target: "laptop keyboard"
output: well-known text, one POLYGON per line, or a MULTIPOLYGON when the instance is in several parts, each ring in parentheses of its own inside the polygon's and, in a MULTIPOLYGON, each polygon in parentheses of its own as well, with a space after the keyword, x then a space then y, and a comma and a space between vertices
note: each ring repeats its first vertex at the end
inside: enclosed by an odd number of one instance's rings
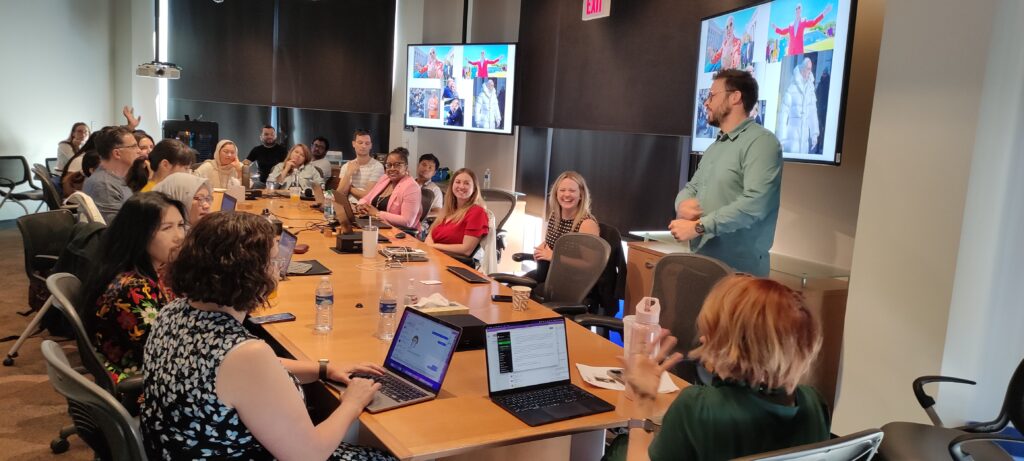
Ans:
POLYGON ((447 266, 447 270, 466 281, 470 283, 488 283, 488 280, 479 275, 475 272, 467 268, 458 266, 447 266))
POLYGON ((428 394, 417 388, 408 384, 393 376, 386 374, 380 376, 374 375, 354 374, 351 376, 372 379, 382 385, 379 392, 398 402, 403 402, 428 396, 428 394))
POLYGON ((565 385, 554 387, 541 389, 493 398, 500 403, 515 412, 553 406, 555 405, 574 402, 583 399, 592 398, 590 394, 572 385, 565 385))
POLYGON ((288 269, 288 273, 293 274, 304 274, 308 272, 312 269, 312 264, 308 263, 293 261, 289 263, 288 269))

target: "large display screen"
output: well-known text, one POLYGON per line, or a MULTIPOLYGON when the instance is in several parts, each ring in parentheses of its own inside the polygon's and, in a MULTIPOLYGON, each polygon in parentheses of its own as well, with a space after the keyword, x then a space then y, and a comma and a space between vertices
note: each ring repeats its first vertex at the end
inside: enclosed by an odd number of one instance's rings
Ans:
POLYGON ((513 91, 514 87, 516 45, 511 43, 489 44, 431 44, 409 45, 407 63, 406 125, 422 127, 506 134, 512 134, 513 91))
POLYGON ((704 104, 708 96, 714 74, 721 69, 737 68, 751 72, 758 81, 759 99, 748 115, 757 122, 775 133, 781 143, 785 160, 838 164, 841 144, 842 120, 853 12, 850 0, 776 0, 707 18, 702 21, 692 137, 693 151, 702 152, 714 142, 719 130, 709 122, 704 104))

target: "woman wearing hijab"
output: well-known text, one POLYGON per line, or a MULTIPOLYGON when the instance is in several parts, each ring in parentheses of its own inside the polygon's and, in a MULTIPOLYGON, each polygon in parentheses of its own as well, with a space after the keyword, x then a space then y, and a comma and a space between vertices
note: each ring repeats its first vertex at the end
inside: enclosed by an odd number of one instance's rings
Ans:
POLYGON ((210 213, 213 196, 208 180, 203 178, 186 173, 173 173, 154 187, 154 191, 161 192, 182 203, 187 211, 186 222, 193 227, 201 219, 210 213))
POLYGON ((242 164, 238 161, 237 147, 233 141, 225 139, 218 141, 214 153, 214 158, 204 162, 195 170, 195 174, 208 180, 211 187, 225 189, 232 185, 241 185, 242 164))

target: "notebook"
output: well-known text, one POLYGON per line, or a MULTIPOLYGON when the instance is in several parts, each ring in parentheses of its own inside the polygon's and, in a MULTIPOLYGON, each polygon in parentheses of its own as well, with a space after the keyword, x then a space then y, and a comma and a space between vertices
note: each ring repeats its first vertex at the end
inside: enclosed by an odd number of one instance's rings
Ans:
POLYGON ((488 325, 485 329, 486 356, 489 396, 492 401, 530 426, 535 426, 572 418, 610 411, 614 406, 571 383, 564 317, 558 317, 488 325))
MULTIPOLYGON (((371 376, 383 385, 366 409, 371 413, 375 413, 434 399, 440 390, 461 335, 461 328, 414 309, 405 309, 391 344, 383 365, 386 370, 384 377, 371 376)), ((365 375, 354 375, 362 377, 369 377, 365 375)))

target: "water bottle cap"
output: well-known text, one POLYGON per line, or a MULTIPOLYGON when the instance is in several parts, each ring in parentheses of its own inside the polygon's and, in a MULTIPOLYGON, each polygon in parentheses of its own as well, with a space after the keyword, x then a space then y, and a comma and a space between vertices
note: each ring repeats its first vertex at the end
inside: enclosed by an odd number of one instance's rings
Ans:
POLYGON ((658 298, 649 297, 645 297, 636 305, 636 320, 641 323, 654 324, 658 324, 660 316, 660 304, 658 298))
POLYGON ((327 276, 322 276, 321 279, 323 281, 329 281, 329 277, 327 276))

